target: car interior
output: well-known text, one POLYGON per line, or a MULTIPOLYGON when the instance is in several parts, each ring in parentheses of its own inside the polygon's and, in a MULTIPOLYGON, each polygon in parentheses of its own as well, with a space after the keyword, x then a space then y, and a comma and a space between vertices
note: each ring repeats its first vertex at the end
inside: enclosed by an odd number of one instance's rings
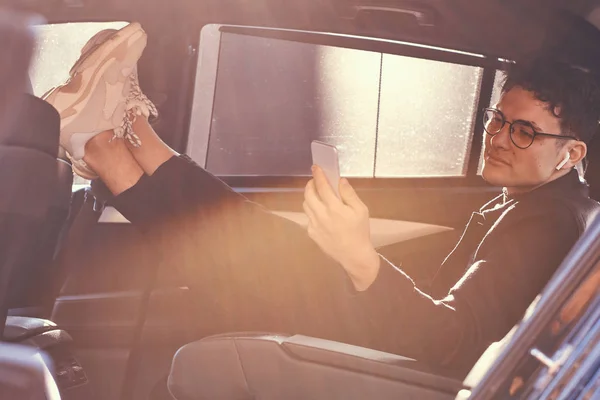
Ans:
MULTIPOLYGON (((584 69, 600 60, 600 0, 449 0, 252 0, 145 0, 0 0, 0 6, 42 16, 46 23, 34 26, 37 44, 30 71, 30 92, 38 96, 65 80, 85 41, 102 29, 123 27, 129 21, 140 22, 148 34, 148 45, 138 65, 141 85, 161 112, 153 127, 168 145, 191 158, 250 199, 305 227, 307 222, 302 210, 303 189, 310 176, 310 141, 318 139, 338 146, 341 168, 370 210, 372 238, 381 254, 399 265, 425 292, 441 262, 458 239, 470 214, 502 191, 485 183, 480 174, 483 136, 482 110, 499 100, 503 67, 541 51, 552 52, 584 69)), ((0 352, 0 370, 23 375, 21 386, 0 376, 0 398, 119 400, 282 399, 485 399, 600 398, 599 380, 600 218, 594 221, 520 322, 502 341, 492 344, 467 376, 401 356, 291 333, 249 332, 206 337, 201 321, 195 319, 194 295, 176 266, 170 265, 118 211, 95 196, 93 183, 74 177, 67 159, 54 159, 30 149, 0 146, 0 269, 1 312, 7 317, 0 352)), ((600 176, 600 169, 592 162, 585 179, 600 176)))

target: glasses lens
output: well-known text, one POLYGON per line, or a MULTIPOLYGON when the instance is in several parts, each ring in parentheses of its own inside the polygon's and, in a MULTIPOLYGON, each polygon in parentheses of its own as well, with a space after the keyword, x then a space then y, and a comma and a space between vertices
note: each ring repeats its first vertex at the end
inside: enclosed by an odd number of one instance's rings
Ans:
POLYGON ((535 135, 535 131, 530 125, 516 122, 512 125, 511 134, 511 138, 513 142, 517 147, 522 148, 526 148, 530 146, 533 142, 535 135))
POLYGON ((504 122, 502 115, 497 112, 493 110, 485 110, 483 115, 484 129, 490 134, 494 134, 498 133, 503 128, 504 122))

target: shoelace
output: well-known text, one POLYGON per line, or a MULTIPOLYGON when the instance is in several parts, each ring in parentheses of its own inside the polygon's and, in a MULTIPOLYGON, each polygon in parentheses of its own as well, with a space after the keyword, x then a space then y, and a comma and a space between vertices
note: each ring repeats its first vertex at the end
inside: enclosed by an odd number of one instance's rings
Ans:
MULTIPOLYGON (((138 116, 143 115, 148 118, 152 117, 157 119, 158 113, 156 107, 141 90, 137 75, 137 71, 133 71, 129 76, 130 92, 126 100, 126 111, 121 126, 115 128, 113 137, 111 141, 117 138, 126 138, 136 148, 141 146, 141 140, 133 130, 133 124, 138 116)), ((85 179, 93 179, 98 176, 88 166, 83 159, 79 160, 74 160, 67 152, 66 154, 73 166, 75 171, 80 175, 86 177, 85 179)))
POLYGON ((114 129, 114 134, 113 139, 118 138, 126 138, 135 148, 140 147, 142 143, 140 137, 133 131, 133 124, 138 116, 144 115, 147 119, 151 117, 156 118, 158 117, 158 112, 155 106, 142 91, 140 88, 136 70, 129 75, 130 90, 126 102, 126 111, 121 126, 114 129))

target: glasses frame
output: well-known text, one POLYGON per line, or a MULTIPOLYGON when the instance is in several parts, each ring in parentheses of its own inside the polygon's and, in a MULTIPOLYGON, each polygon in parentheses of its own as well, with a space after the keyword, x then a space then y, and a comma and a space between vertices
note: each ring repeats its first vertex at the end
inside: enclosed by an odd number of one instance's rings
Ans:
POLYGON ((517 148, 525 150, 531 146, 534 142, 536 137, 541 136, 545 137, 549 137, 557 139, 568 140, 580 140, 573 136, 538 132, 530 125, 533 131, 533 136, 530 144, 524 147, 518 145, 513 138, 513 134, 515 130, 513 126, 516 123, 527 124, 527 122, 518 120, 511 122, 507 121, 503 113, 499 110, 494 108, 489 107, 483 109, 483 124, 485 132, 492 137, 500 133, 506 124, 510 125, 509 126, 509 136, 512 142, 517 148), (491 132, 487 130, 486 123, 486 114, 489 110, 498 114, 502 117, 502 123, 499 129, 495 132, 491 132))

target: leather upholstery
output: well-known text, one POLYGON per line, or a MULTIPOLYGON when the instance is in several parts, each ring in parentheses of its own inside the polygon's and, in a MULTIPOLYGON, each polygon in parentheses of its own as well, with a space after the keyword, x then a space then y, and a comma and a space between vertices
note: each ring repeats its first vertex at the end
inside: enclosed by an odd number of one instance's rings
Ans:
POLYGON ((399 356, 331 341, 301 336, 291 336, 247 333, 215 336, 186 345, 175 356, 168 382, 169 391, 178 400, 194 400, 219 398, 226 399, 253 399, 259 397, 263 399, 364 399, 376 395, 377 399, 418 398, 424 400, 453 399, 463 386, 460 381, 425 372, 416 361, 399 356))

